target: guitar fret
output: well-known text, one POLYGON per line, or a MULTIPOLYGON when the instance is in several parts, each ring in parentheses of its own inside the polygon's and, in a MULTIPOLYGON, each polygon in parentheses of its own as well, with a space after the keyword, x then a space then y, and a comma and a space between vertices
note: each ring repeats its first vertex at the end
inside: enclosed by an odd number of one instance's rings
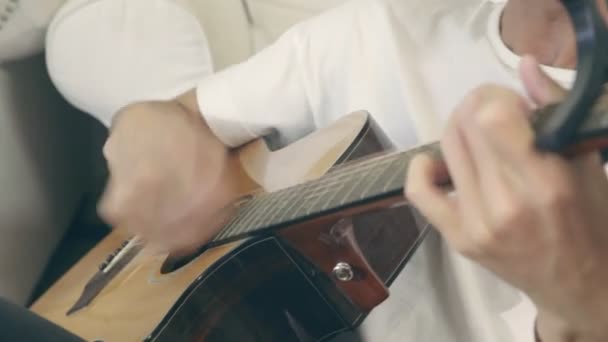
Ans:
POLYGON ((382 192, 387 192, 391 190, 394 190, 395 186, 394 184, 394 180, 400 175, 405 178, 405 169, 406 171, 408 164, 409 166, 409 159, 408 159, 403 158, 406 160, 399 160, 399 163, 396 165, 402 165, 402 167, 396 167, 394 171, 392 176, 390 177, 389 178, 385 185, 382 189, 382 192))
MULTIPOLYGON (((314 203, 318 201, 327 191, 327 186, 324 188, 321 187, 327 184, 316 183, 315 186, 302 187, 303 189, 298 195, 297 200, 289 200, 283 201, 283 205, 287 204, 287 206, 283 206, 283 210, 277 216, 272 218, 272 220, 267 224, 272 225, 278 224, 297 218, 303 214, 308 215, 310 211, 310 208, 314 208, 314 203), (308 207, 309 211, 302 211, 308 207)), ((295 198, 296 191, 292 192, 295 198)))
POLYGON ((355 203, 360 200, 377 196, 390 191, 395 191, 403 186, 403 178, 408 165, 410 160, 415 154, 428 151, 438 152, 438 144, 431 144, 407 151, 394 154, 379 156, 334 167, 319 179, 301 184, 269 194, 260 195, 247 203, 234 219, 218 234, 214 241, 263 230, 269 227, 318 214, 333 207, 337 208, 355 203))
MULTIPOLYGON (((330 193, 334 194, 335 193, 342 188, 342 186, 345 182, 345 180, 339 179, 344 177, 335 177, 335 179, 328 180, 323 184, 323 188, 317 191, 321 194, 326 195, 324 194, 330 193)), ((301 214, 309 215, 314 212, 318 212, 324 206, 319 204, 320 196, 314 196, 314 202, 310 202, 305 205, 301 205, 299 209, 304 209, 306 210, 301 210, 301 214)), ((298 216, 300 214, 300 210, 299 210, 294 213, 298 216)))
POLYGON ((248 206, 244 206, 240 208, 232 219, 216 236, 213 240, 214 241, 222 240, 223 239, 231 235, 233 230, 237 227, 240 221, 240 219, 244 213, 250 209, 252 209, 248 206))
MULTIPOLYGON (((282 215, 278 216, 273 216, 270 222, 270 224, 274 225, 284 221, 287 218, 291 218, 295 217, 295 211, 296 213, 298 207, 297 204, 301 203, 301 200, 298 201, 294 200, 290 200, 292 201, 288 201, 288 207, 283 211, 282 215), (292 214, 288 214, 291 212, 289 211, 296 207, 296 212, 295 210, 292 214)), ((293 192, 294 194, 297 192, 293 192)))
POLYGON ((285 196, 285 199, 281 201, 283 205, 280 210, 278 209, 273 211, 271 216, 268 217, 268 225, 274 225, 280 222, 279 217, 281 217, 288 213, 290 208, 294 206, 294 204, 299 202, 295 199, 302 194, 295 191, 287 192, 287 196, 285 196))
MULTIPOLYGON (((342 206, 346 204, 349 200, 349 198, 354 191, 357 185, 348 187, 350 186, 347 186, 351 184, 347 183, 345 184, 347 187, 349 190, 343 198, 342 198, 338 204, 338 205, 342 206)), ((369 172, 365 172, 364 176, 361 177, 361 179, 363 179, 367 176, 369 172)), ((362 184, 364 182, 360 181, 359 180, 358 184, 362 184)))
POLYGON ((287 200, 291 194, 295 194, 295 192, 291 192, 279 191, 281 192, 277 192, 273 199, 270 200, 267 206, 269 210, 266 215, 267 223, 271 222, 273 217, 277 214, 276 213, 281 211, 279 206, 276 205, 276 203, 285 200, 287 200))
POLYGON ((292 218, 297 218, 302 217, 305 215, 306 209, 307 208, 303 203, 299 203, 299 205, 294 213, 292 217, 288 218, 288 220, 292 218))
POLYGON ((276 202, 276 198, 270 198, 267 202, 269 203, 262 203, 259 208, 260 209, 256 210, 256 215, 254 215, 250 223, 245 224, 244 229, 240 232, 242 233, 246 233, 254 230, 258 226, 258 222, 262 221, 266 218, 267 214, 268 208, 271 208, 273 206, 273 202, 276 202))
POLYGON ((229 222, 229 223, 224 226, 220 232, 216 234, 216 236, 210 241, 215 242, 224 239, 226 235, 236 223, 238 220, 238 216, 235 215, 229 222))
POLYGON ((338 165, 330 169, 330 173, 343 173, 349 171, 354 171, 363 170, 370 167, 392 160, 403 152, 401 153, 381 155, 363 159, 363 160, 351 162, 348 162, 343 165, 338 165))
POLYGON ((294 218, 300 217, 306 215, 307 210, 309 207, 309 200, 308 200, 311 196, 312 194, 314 197, 314 190, 317 190, 321 187, 318 183, 317 186, 310 188, 306 189, 305 195, 303 197, 301 201, 299 201, 297 208, 292 216, 293 217, 287 217, 288 220, 294 218))
POLYGON ((369 184, 367 188, 362 191, 360 198, 361 199, 382 193, 381 189, 377 189, 376 187, 379 183, 383 188, 386 183, 386 177, 392 170, 394 168, 400 163, 400 159, 396 158, 396 159, 386 166, 381 172, 377 172, 375 177, 369 184))
POLYGON ((306 213, 306 215, 309 215, 315 211, 315 205, 318 204, 320 199, 326 194, 327 194, 327 187, 325 187, 316 194, 313 198, 313 200, 308 207, 308 209, 306 213))
POLYGON ((385 159, 379 160, 372 159, 368 161, 362 166, 358 164, 344 166, 344 167, 329 174, 327 178, 329 179, 334 178, 340 179, 345 178, 352 178, 358 174, 366 173, 369 169, 376 168, 392 160, 390 157, 389 159, 385 159))
MULTIPOLYGON (((373 168, 377 168, 379 165, 368 164, 366 167, 358 169, 350 168, 345 168, 339 172, 333 174, 322 182, 319 182, 319 187, 323 187, 323 195, 327 194, 329 189, 332 188, 331 197, 321 205, 314 208, 310 208, 305 214, 309 214, 314 211, 326 209, 338 192, 344 189, 345 185, 350 184, 350 182, 355 181, 359 182, 362 177, 358 177, 362 174, 366 175, 372 172, 373 168)), ((319 198, 315 198, 315 204, 317 204, 319 198)))
POLYGON ((258 209, 266 202, 273 199, 273 196, 269 196, 268 194, 264 194, 264 195, 257 199, 252 205, 251 209, 246 216, 242 217, 239 224, 239 228, 234 232, 239 235, 243 233, 248 232, 252 222, 258 217, 259 213, 258 209))
POLYGON ((326 202, 320 207, 320 211, 323 211, 329 208, 330 205, 338 193, 343 189, 345 185, 344 182, 338 184, 338 187, 335 192, 334 190, 328 198, 326 202))
POLYGON ((246 204, 245 211, 239 215, 238 221, 236 225, 225 237, 230 238, 241 234, 246 231, 248 222, 257 215, 257 210, 264 202, 268 200, 268 194, 263 194, 253 198, 250 202, 246 204))
MULTIPOLYGON (((270 200, 266 201, 269 202, 263 208, 271 208, 269 210, 275 210, 281 211, 286 202, 283 197, 289 196, 290 192, 280 192, 275 196, 271 196, 270 200)), ((263 214, 260 215, 247 226, 246 231, 247 232, 253 231, 260 228, 263 228, 268 225, 268 211, 264 211, 267 213, 265 215, 263 214)))
POLYGON ((250 213, 253 208, 252 202, 258 200, 257 198, 253 198, 237 212, 235 217, 233 219, 216 237, 213 241, 222 240, 226 238, 232 237, 239 228, 243 218, 250 213))
POLYGON ((289 205, 284 212, 278 214, 282 214, 272 218, 268 224, 271 225, 279 224, 287 220, 289 220, 297 216, 298 211, 302 208, 302 204, 320 195, 319 189, 327 188, 328 185, 332 185, 333 179, 341 178, 342 174, 337 177, 334 174, 326 176, 311 183, 304 183, 290 189, 289 193, 296 193, 300 195, 297 201, 287 201, 289 205), (296 208, 296 211, 291 211, 296 208))

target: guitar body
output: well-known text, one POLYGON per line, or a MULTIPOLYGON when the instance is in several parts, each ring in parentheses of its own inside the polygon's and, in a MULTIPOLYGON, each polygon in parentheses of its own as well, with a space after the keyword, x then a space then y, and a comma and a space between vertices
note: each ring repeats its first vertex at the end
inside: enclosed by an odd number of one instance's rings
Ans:
MULTIPOLYGON (((117 229, 95 247, 32 306, 31 310, 89 341, 198 341, 213 342, 324 341, 344 331, 356 328, 371 310, 388 297, 388 288, 423 238, 428 225, 405 204, 402 196, 394 196, 289 225, 275 232, 256 235, 207 248, 184 260, 175 260, 171 256, 151 254, 144 246, 138 249, 122 243, 129 238, 117 229), (110 269, 98 266, 112 254, 110 269)), ((332 170, 334 166, 391 148, 365 112, 356 112, 280 150, 270 151, 263 140, 256 141, 234 152, 235 170, 234 182, 243 198, 263 192, 269 193, 315 179, 332 170)))

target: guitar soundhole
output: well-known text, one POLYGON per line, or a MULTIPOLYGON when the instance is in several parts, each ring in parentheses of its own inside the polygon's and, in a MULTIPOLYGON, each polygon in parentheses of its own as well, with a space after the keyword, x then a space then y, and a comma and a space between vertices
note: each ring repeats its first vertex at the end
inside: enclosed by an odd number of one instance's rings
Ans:
POLYGON ((198 257, 207 250, 206 245, 195 252, 191 254, 183 256, 179 255, 169 255, 165 260, 161 266, 160 273, 163 274, 167 274, 172 273, 180 269, 185 266, 198 257))
MULTIPOLYGON (((209 248, 205 245, 192 254, 184 256, 169 255, 165 260, 161 267, 160 272, 162 274, 168 274, 176 271, 185 266, 198 257, 209 248)), ((247 194, 233 204, 238 207, 239 207, 245 204, 254 198, 254 195, 250 194, 247 194)))

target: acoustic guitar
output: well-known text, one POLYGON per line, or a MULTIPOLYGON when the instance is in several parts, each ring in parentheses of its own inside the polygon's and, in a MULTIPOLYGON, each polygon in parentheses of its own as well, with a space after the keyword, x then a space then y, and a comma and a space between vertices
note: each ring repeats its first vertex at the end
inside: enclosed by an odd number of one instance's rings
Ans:
MULTIPOLYGON (((366 112, 357 112, 282 149, 271 152, 263 140, 253 142, 234 152, 231 158, 231 177, 238 202, 238 212, 213 239, 194 254, 183 258, 153 254, 135 237, 123 236, 117 229, 94 248, 30 308, 35 312, 89 341, 196 341, 215 342, 324 341, 341 332, 356 328, 370 312, 389 296, 388 289, 431 227, 402 197, 404 178, 409 161, 416 154, 425 152, 439 155, 438 144, 432 144, 401 152, 395 152, 366 112)), ((533 121, 539 150, 571 154, 608 147, 608 98, 603 91, 608 74, 608 33, 595 0, 562 0, 574 22, 577 34, 578 60, 576 83, 563 103, 540 110, 533 121)))
POLYGON ((356 112, 280 150, 270 151, 263 139, 253 142, 236 151, 232 157, 235 189, 241 194, 237 213, 215 238, 193 255, 183 258, 153 254, 135 237, 131 238, 116 230, 95 247, 31 307, 33 311, 89 341, 266 341, 323 341, 341 332, 357 327, 369 312, 389 296, 388 287, 402 269, 430 228, 424 219, 406 204, 402 192, 407 165, 412 156, 423 151, 436 151, 436 145, 424 146, 407 152, 379 153, 390 149, 390 145, 366 112, 356 112))

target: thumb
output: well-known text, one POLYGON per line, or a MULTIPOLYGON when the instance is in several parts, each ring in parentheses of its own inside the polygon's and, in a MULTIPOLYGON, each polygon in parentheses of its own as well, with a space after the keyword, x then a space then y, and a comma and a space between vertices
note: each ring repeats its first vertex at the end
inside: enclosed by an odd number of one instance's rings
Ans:
POLYGON ((530 56, 524 56, 521 61, 519 69, 520 75, 527 93, 536 106, 542 107, 559 102, 565 97, 567 92, 544 72, 534 57, 530 56))

